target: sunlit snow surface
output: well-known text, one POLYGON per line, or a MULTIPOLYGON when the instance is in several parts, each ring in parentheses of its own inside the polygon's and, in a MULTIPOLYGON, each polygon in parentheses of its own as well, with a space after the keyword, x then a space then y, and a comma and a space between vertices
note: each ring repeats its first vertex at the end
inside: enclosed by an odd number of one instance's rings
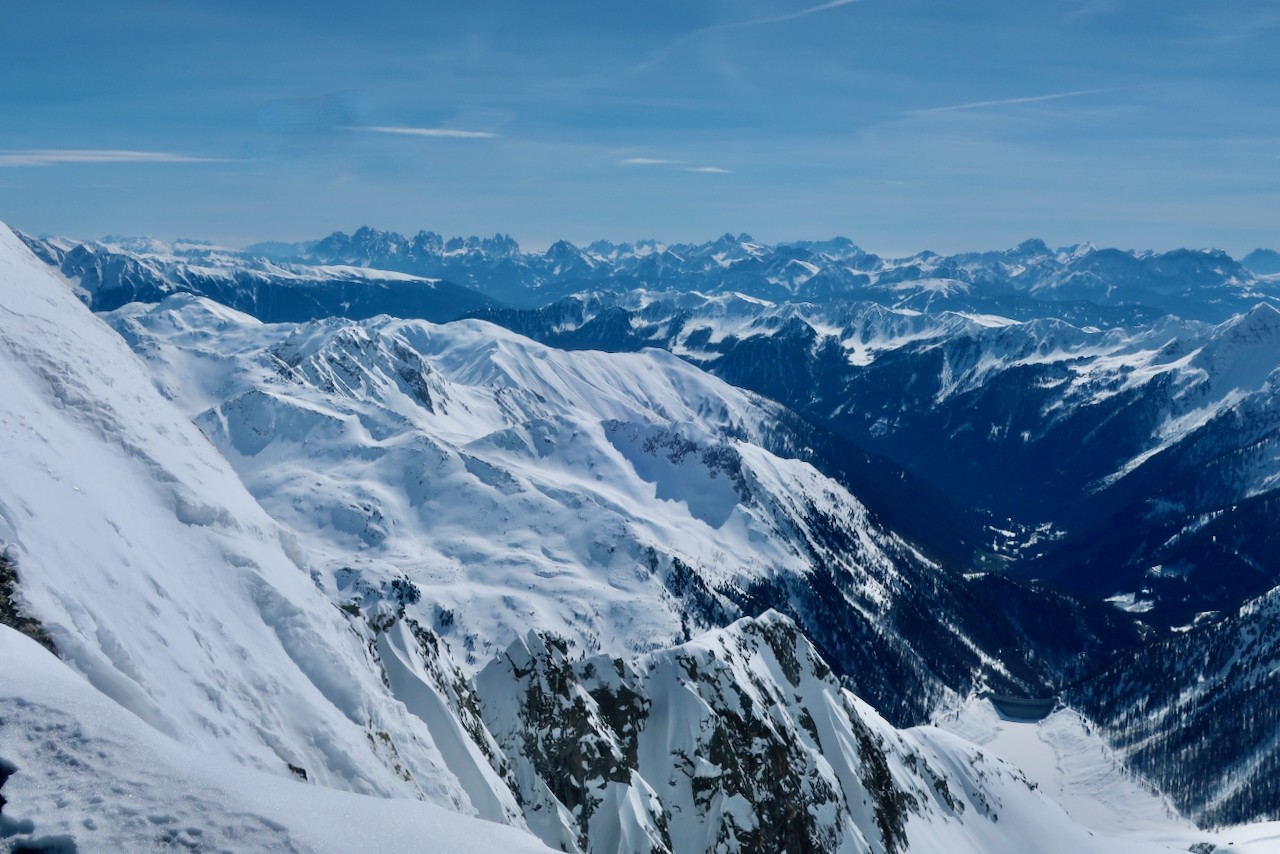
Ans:
MULTIPOLYGON (((63 658, 96 688, 165 735, 255 768, 287 776, 289 763, 306 770, 313 783, 377 795, 417 797, 470 814, 502 787, 491 773, 482 791, 469 793, 441 753, 427 723, 394 698, 364 640, 309 576, 308 560, 296 538, 268 516, 201 432, 158 393, 127 345, 79 303, 68 288, 44 271, 10 232, 0 229, 0 296, 5 317, 0 349, 0 442, 5 473, 0 480, 0 542, 18 569, 23 604, 42 620, 63 658)), ((514 819, 520 810, 505 792, 501 812, 514 819)))
POLYGON ((810 571, 814 558, 799 549, 816 514, 847 529, 850 548, 834 557, 862 586, 867 602, 883 602, 898 570, 884 550, 902 545, 875 527, 856 498, 807 464, 774 456, 760 447, 775 406, 732 387, 663 351, 622 354, 558 351, 478 320, 443 325, 391 319, 265 325, 203 299, 182 295, 155 306, 129 306, 107 316, 154 372, 156 385, 196 421, 274 518, 301 535, 329 591, 346 598, 349 585, 378 585, 400 576, 427 591, 437 613, 423 618, 455 637, 477 667, 532 626, 573 639, 584 648, 642 651, 682 640, 684 614, 655 572, 679 559, 712 586, 739 585, 810 571))
POLYGON ((1227 850, 1265 854, 1280 851, 1280 821, 1204 832, 1180 817, 1163 796, 1124 769, 1117 756, 1085 718, 1069 708, 1059 708, 1039 723, 1012 719, 1000 713, 988 700, 975 697, 938 719, 938 726, 980 746, 983 750, 1014 765, 1049 798, 1061 805, 1074 820, 1098 835, 1098 851, 1188 850, 1193 843, 1209 842, 1227 850))
POLYGON ((526 833, 415 800, 357 795, 269 775, 169 739, 95 690, 39 645, 0 625, 0 757, 17 767, 2 788, 7 801, 0 822, 0 851, 9 851, 8 844, 70 840, 81 854, 107 852, 178 851, 290 852, 294 854, 348 854, 352 852, 532 852, 548 850, 526 833))

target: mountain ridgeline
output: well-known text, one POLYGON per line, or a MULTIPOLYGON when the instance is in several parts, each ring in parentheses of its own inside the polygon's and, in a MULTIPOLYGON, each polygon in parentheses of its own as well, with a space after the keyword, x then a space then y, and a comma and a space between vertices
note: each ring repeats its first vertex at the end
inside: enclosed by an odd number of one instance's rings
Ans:
MULTIPOLYGON (((328 786, 417 797, 529 830, 550 847, 572 851, 1013 850, 1018 822, 996 822, 1002 810, 1036 812, 1039 795, 979 751, 917 726, 980 694, 1057 698, 1089 716, 1131 772, 1159 787, 1185 816, 1208 826, 1280 817, 1274 786, 1275 592, 1280 585, 1280 278, 1262 249, 1239 262, 1218 251, 1131 252, 1029 241, 1005 251, 883 259, 843 239, 767 245, 740 234, 701 244, 562 242, 528 253, 513 240, 401 235, 365 228, 313 242, 227 248, 114 237, 90 243, 22 236, 5 250, 43 261, 48 281, 98 314, 90 337, 123 341, 119 370, 154 389, 163 424, 116 413, 136 449, 199 429, 202 460, 239 489, 227 510, 177 488, 173 530, 286 532, 247 551, 208 546, 249 591, 217 620, 251 607, 250 631, 284 639, 283 668, 339 710, 307 706, 308 732, 279 720, 256 730, 251 705, 215 712, 195 687, 180 715, 164 711, 161 692, 106 685, 172 732, 226 715, 254 764, 295 767, 328 786), (305 653, 307 630, 338 651, 339 671, 305 653), (305 596, 287 579, 289 566, 305 569, 305 596), (304 603, 287 609, 276 586, 304 603)), ((130 673, 162 652, 92 630, 54 574, 40 581, 14 496, 0 496, 0 541, 14 582, 4 595, 14 619, 37 620, 62 656, 130 673)), ((17 362, 75 364, 66 354, 40 355, 35 335, 14 350, 17 362)), ((154 576, 120 607, 165 609, 154 576)), ((142 471, 184 485, 160 453, 142 471)), ((98 394, 98 377, 80 378, 76 401, 98 394)))

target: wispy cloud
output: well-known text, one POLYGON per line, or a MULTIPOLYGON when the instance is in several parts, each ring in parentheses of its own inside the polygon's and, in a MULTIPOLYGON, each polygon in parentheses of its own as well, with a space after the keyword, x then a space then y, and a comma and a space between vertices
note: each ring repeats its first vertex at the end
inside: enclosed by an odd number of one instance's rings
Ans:
POLYGON ((367 126, 353 129, 380 133, 424 137, 470 139, 485 139, 494 138, 499 135, 493 132, 464 130, 448 128, 436 128, 385 126, 367 126))
POLYGON ((730 174, 732 170, 714 166, 687 166, 688 161, 679 159, 639 157, 630 157, 618 161, 618 165, 631 166, 652 166, 673 167, 683 172, 714 174, 730 174))
POLYGON ((1035 103, 1099 94, 1117 91, 1113 88, 1103 88, 1053 93, 1034 96, 978 101, 910 111, 905 115, 920 115, 1006 106, 1035 103))
POLYGON ((633 157, 624 159, 619 161, 619 165, 680 165, 686 161, 679 160, 654 158, 638 157, 633 157))
POLYGON ((677 46, 706 34, 720 31, 747 28, 783 23, 863 1, 864 0, 828 0, 830 1, 783 14, 714 24, 686 33, 652 54, 649 59, 637 66, 638 69, 648 68, 660 62, 677 46))
POLYGON ((831 1, 792 12, 779 15, 746 20, 711 26, 697 32, 700 33, 715 30, 757 26, 786 22, 829 10, 860 2, 862 0, 829 0, 831 1))
POLYGON ((173 163, 208 163, 231 162, 227 159, 197 156, 168 152, 103 149, 27 149, 23 150, 0 150, 0 167, 35 167, 65 164, 173 163))

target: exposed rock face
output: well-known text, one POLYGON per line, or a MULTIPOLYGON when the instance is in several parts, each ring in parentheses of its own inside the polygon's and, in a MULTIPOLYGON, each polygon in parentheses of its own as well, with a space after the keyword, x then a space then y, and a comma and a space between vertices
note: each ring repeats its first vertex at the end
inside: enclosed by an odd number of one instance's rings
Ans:
POLYGON ((1008 777, 1009 771, 974 755, 966 768, 930 743, 930 731, 897 732, 835 681, 830 670, 792 622, 771 611, 630 662, 604 656, 576 659, 565 642, 531 633, 483 671, 476 680, 483 718, 511 762, 528 824, 550 845, 591 852, 662 851, 907 851, 912 819, 995 823, 998 809, 983 792, 986 778, 1008 777))

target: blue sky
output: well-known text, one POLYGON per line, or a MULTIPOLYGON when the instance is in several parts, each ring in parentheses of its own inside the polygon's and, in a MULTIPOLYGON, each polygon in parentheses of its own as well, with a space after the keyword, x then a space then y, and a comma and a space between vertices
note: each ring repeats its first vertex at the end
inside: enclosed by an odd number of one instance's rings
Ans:
POLYGON ((1036 235, 1056 245, 1085 241, 1128 248, 1221 247, 1235 254, 1280 243, 1280 10, 1276 0, 1054 0, 958 2, 927 0, 700 0, 639 2, 278 2, 138 0, 122 3, 0 0, 0 218, 24 230, 92 237, 113 233, 200 237, 238 245, 260 239, 303 239, 367 224, 404 231, 426 228, 449 234, 509 233, 535 248, 559 238, 700 240, 742 230, 768 241, 841 235, 882 254, 1002 247, 1036 235))

